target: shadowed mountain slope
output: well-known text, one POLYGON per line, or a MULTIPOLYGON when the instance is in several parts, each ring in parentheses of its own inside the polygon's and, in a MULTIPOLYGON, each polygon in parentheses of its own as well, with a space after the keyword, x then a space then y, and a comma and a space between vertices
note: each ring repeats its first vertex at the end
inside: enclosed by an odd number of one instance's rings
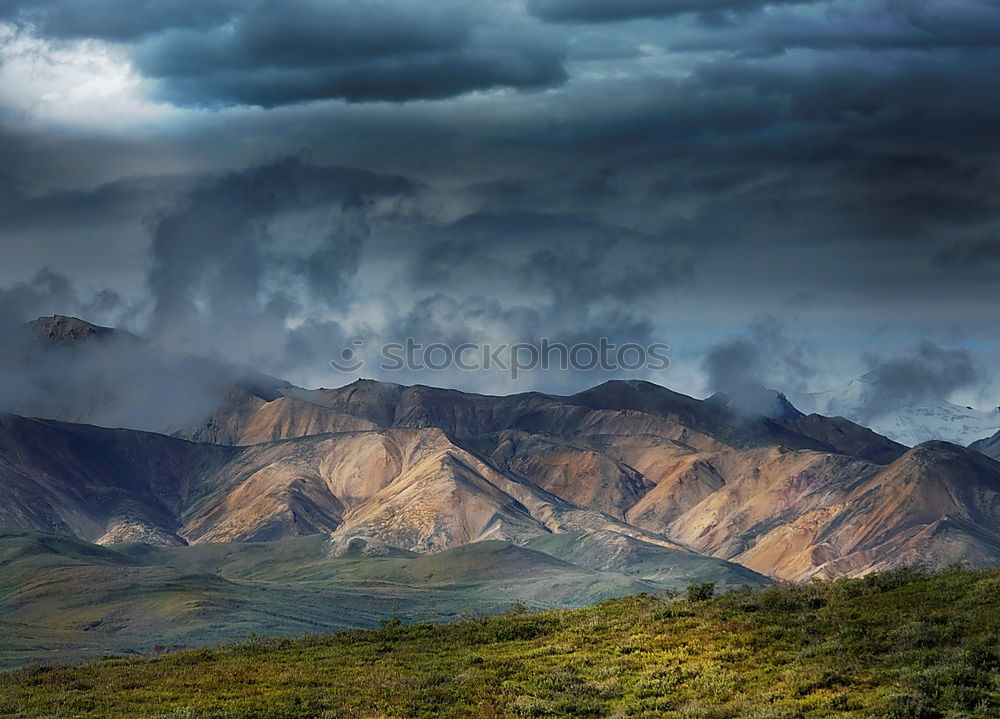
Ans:
POLYGON ((178 533, 182 509, 202 491, 201 478, 211 475, 240 453, 237 449, 196 444, 151 433, 108 429, 0 414, 0 524, 57 532, 104 544, 143 541, 156 544, 184 544, 178 533))
POLYGON ((998 433, 990 437, 979 440, 971 444, 970 448, 980 452, 994 459, 1000 459, 1000 431, 998 433))
POLYGON ((735 564, 704 556, 656 545, 612 531, 604 530, 587 530, 580 532, 544 535, 530 540, 526 546, 559 558, 576 565, 602 571, 616 572, 653 582, 664 582, 680 585, 689 577, 698 577, 701 582, 711 581, 720 586, 760 585, 764 579, 762 575, 735 564))
POLYGON ((0 522, 62 533, 109 545, 135 541, 156 544, 268 541, 315 534, 365 538, 407 551, 435 552, 492 539, 522 544, 552 534, 608 532, 644 543, 730 560, 765 574, 791 579, 865 571, 923 560, 934 566, 963 559, 979 565, 997 561, 995 527, 1000 524, 990 505, 1000 465, 979 453, 943 443, 920 445, 887 466, 843 454, 779 446, 701 450, 659 435, 580 434, 567 439, 512 430, 459 441, 437 428, 399 428, 314 435, 239 448, 200 444, 153 434, 9 417, 0 422, 0 522))

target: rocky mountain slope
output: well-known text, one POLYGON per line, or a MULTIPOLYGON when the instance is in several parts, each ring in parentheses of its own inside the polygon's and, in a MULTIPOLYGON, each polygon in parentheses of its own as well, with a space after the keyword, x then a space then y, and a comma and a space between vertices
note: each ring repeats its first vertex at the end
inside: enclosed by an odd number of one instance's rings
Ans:
POLYGON ((652 531, 659 531, 694 549, 787 579, 800 580, 815 576, 855 575, 878 569, 917 564, 941 568, 962 560, 973 566, 994 566, 1000 558, 1000 515, 997 511, 1000 487, 1000 463, 953 444, 935 442, 919 445, 886 467, 847 457, 778 449, 759 450, 756 457, 726 456, 704 458, 726 482, 715 491, 705 491, 700 501, 670 506, 651 495, 627 514, 628 521, 652 531))
POLYGON ((237 448, 200 444, 154 434, 7 416, 0 423, 0 524, 64 533, 101 544, 140 542, 161 545, 241 541, 265 541, 317 533, 376 537, 392 546, 420 552, 437 551, 491 538, 522 543, 539 534, 586 529, 610 529, 669 547, 677 544, 591 508, 574 504, 520 477, 502 473, 484 459, 460 447, 438 429, 397 429, 321 435, 237 448))

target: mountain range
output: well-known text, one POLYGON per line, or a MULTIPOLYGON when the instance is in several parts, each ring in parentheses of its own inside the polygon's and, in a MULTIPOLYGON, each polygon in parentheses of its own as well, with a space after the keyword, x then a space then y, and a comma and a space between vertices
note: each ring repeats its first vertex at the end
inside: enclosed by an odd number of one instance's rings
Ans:
MULTIPOLYGON (((976 450, 936 440, 908 447, 843 418, 798 412, 782 395, 769 396, 770 416, 747 411, 741 398, 721 394, 702 401, 644 381, 612 381, 567 397, 532 392, 499 397, 363 380, 335 389, 306 390, 280 380, 199 358, 181 358, 171 366, 203 368, 221 381, 204 394, 199 414, 136 412, 144 428, 94 426, 122 411, 136 397, 157 397, 156 392, 108 384, 46 399, 46 418, 32 417, 29 393, 0 424, 0 575, 0 632, 27 657, 39 649, 24 637, 41 636, 52 648, 143 647, 143 638, 160 632, 183 644, 227 637, 248 627, 283 633, 370 623, 387 613, 388 598, 405 603, 407 616, 449 616, 469 607, 492 611, 519 598, 539 606, 573 606, 610 596, 714 581, 722 586, 862 574, 904 565, 1000 565, 1000 463, 976 450)), ((145 340, 59 316, 35 321, 29 331, 40 358, 51 351, 71 366, 77 353, 91 362, 103 344, 125 365, 127 352, 153 356, 145 340)))

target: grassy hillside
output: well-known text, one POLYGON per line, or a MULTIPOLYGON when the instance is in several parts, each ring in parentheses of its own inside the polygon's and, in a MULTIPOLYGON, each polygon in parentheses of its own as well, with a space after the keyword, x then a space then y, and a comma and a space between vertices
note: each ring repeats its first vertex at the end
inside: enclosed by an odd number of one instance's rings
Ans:
POLYGON ((14 717, 371 717, 658 717, 694 719, 788 719, 796 717, 984 719, 1000 715, 1000 571, 955 571, 930 576, 902 570, 863 579, 734 593, 708 601, 665 600, 646 595, 610 601, 585 609, 469 619, 446 625, 386 623, 382 629, 299 639, 276 639, 135 659, 113 658, 78 667, 24 669, 0 675, 0 715, 14 717))
POLYGON ((207 544, 175 548, 129 545, 108 549, 70 538, 24 530, 0 530, 0 668, 20 666, 31 661, 95 659, 109 652, 150 652, 156 644, 200 646, 244 639, 250 633, 288 636, 374 626, 397 611, 406 622, 454 620, 465 612, 500 613, 519 601, 534 609, 581 607, 613 597, 685 586, 689 582, 717 579, 730 585, 767 581, 759 575, 737 568, 718 574, 728 563, 678 552, 673 576, 658 578, 582 566, 546 553, 495 541, 475 543, 425 557, 393 549, 383 556, 368 556, 362 551, 339 551, 327 536, 316 535, 267 543, 207 544))

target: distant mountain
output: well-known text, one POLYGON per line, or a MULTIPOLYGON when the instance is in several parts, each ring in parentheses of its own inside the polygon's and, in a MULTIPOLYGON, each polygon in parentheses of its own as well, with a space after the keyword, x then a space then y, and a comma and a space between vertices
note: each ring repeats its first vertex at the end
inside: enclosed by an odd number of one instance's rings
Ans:
POLYGON ((64 345, 70 345, 92 339, 107 339, 112 337, 129 338, 135 342, 141 342, 140 338, 124 331, 92 324, 78 318, 59 315, 38 317, 27 324, 29 334, 43 341, 64 345))
POLYGON ((829 422, 819 418, 808 431, 789 431, 787 425, 804 417, 782 394, 759 386, 701 401, 645 381, 612 381, 569 397, 530 393, 491 397, 445 389, 360 380, 337 389, 306 390, 276 378, 214 360, 188 355, 164 356, 162 348, 130 333, 91 324, 75 318, 56 315, 29 322, 18 342, 27 359, 8 372, 24 372, 42 384, 3 406, 4 395, 0 392, 0 411, 77 423, 146 430, 214 444, 238 446, 323 433, 398 427, 436 427, 454 436, 474 436, 511 429, 557 434, 576 431, 572 425, 580 421, 609 421, 612 412, 617 423, 633 422, 628 431, 643 431, 642 423, 660 425, 655 432, 674 431, 700 446, 720 441, 735 446, 758 446, 780 441, 796 448, 836 449, 809 433, 815 431, 829 439, 833 434, 817 425, 829 422))
POLYGON ((1000 429, 1000 408, 986 411, 960 406, 934 396, 923 388, 913 387, 901 394, 883 375, 883 368, 877 368, 861 377, 853 380, 840 389, 803 395, 795 398, 796 405, 806 411, 832 417, 839 416, 868 427, 893 440, 910 446, 937 439, 965 446, 1000 429))
MULTIPOLYGON (((318 534, 332 537, 342 553, 376 557, 401 552, 432 554, 494 539, 525 547, 541 542, 560 557, 592 567, 602 555, 632 557, 664 576, 690 562, 726 560, 769 576, 789 579, 852 574, 913 562, 918 553, 934 567, 960 559, 975 564, 1000 563, 1000 547, 994 553, 994 528, 1000 523, 989 508, 998 465, 980 454, 937 442, 910 449, 846 419, 799 412, 782 394, 761 387, 699 400, 644 381, 611 381, 568 397, 531 392, 500 397, 363 380, 339 388, 311 390, 196 358, 219 389, 199 419, 162 434, 9 416, 0 423, 0 523, 64 534, 108 546, 131 542, 163 546, 275 541, 318 534), (951 494, 925 501, 926 488, 952 486, 951 494)), ((52 348, 68 341, 67 367, 115 332, 50 317, 32 331, 52 348)), ((117 340, 146 348, 145 340, 117 340)))
MULTIPOLYGON (((64 533, 108 545, 130 542, 170 545, 268 541, 318 534, 421 553, 434 553, 492 539, 528 546, 556 534, 559 556, 591 564, 585 557, 620 552, 648 565, 648 547, 666 548, 654 562, 663 576, 702 555, 735 562, 764 574, 793 579, 841 573, 855 574, 911 560, 910 531, 963 517, 963 532, 991 537, 993 518, 965 503, 933 518, 898 503, 877 544, 844 537, 845 526, 858 533, 861 521, 843 519, 858 506, 891 504, 913 473, 896 471, 877 494, 866 495, 860 490, 914 453, 850 422, 812 415, 781 421, 735 413, 718 402, 702 402, 644 382, 611 382, 568 398, 536 394, 495 397, 360 381, 336 390, 300 391, 262 404, 253 418, 265 417, 267 408, 290 398, 376 428, 288 437, 242 447, 196 443, 155 434, 8 417, 0 427, 1 523, 64 533)), ((923 547, 926 555, 986 562, 983 550, 951 539, 951 551, 923 547)), ((994 462, 961 472, 965 484, 989 483, 994 462)), ((274 424, 268 436, 309 431, 309 425, 274 424)))
MULTIPOLYGON (((568 397, 533 392, 496 397, 418 385, 410 387, 361 379, 341 388, 316 390, 288 389, 286 395, 336 414, 364 420, 378 427, 438 428, 454 438, 481 437, 509 430, 553 436, 612 435, 656 435, 696 448, 746 448, 782 444, 791 448, 838 452, 823 436, 851 434, 864 446, 885 446, 885 440, 856 425, 843 424, 835 433, 829 431, 835 422, 821 417, 794 430, 792 426, 802 415, 796 411, 781 420, 747 413, 715 400, 698 400, 649 382, 613 380, 568 397)), ((245 421, 256 423, 261 416, 258 412, 245 421)), ((204 429, 198 428, 189 431, 195 437, 204 429)), ((906 449, 896 444, 899 454, 906 449)), ((269 426, 265 420, 258 426, 269 426)))
POLYGON ((991 436, 972 443, 970 448, 980 452, 1000 461, 1000 432, 991 436))

